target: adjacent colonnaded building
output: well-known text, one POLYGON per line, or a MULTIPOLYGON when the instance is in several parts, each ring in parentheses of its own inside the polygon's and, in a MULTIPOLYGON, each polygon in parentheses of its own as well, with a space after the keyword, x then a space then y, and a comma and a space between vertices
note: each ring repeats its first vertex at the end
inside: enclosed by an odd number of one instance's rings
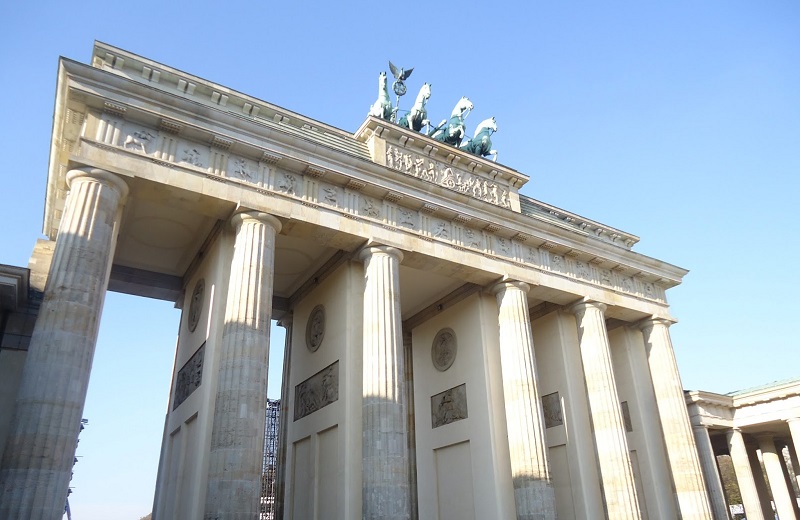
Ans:
POLYGON ((23 332, 7 335, 2 365, 0 519, 59 519, 64 509, 104 296, 110 290, 174 301, 183 311, 153 510, 155 519, 255 519, 258 513, 264 438, 270 319, 287 328, 278 464, 278 519, 714 519, 670 339, 666 290, 680 283, 687 271, 632 251, 638 237, 519 194, 527 175, 372 115, 352 134, 125 51, 96 42, 90 66, 67 59, 60 60, 44 217, 44 239, 35 246, 31 264, 9 283, 30 284, 34 298, 17 295, 18 311, 5 318, 23 332))

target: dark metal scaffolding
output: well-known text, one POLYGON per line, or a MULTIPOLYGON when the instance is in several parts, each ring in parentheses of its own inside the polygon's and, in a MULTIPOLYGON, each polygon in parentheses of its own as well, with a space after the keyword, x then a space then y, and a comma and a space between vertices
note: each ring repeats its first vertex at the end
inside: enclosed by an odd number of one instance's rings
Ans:
POLYGON ((264 445, 265 446, 262 470, 261 491, 261 501, 260 520, 275 520, 275 503, 278 443, 280 400, 267 399, 267 414, 264 445))

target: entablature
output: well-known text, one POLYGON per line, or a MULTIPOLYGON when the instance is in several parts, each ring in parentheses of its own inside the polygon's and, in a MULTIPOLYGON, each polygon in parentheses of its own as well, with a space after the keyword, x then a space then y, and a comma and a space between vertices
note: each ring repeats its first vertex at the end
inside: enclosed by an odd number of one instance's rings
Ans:
MULTIPOLYGON (((503 275, 515 270, 534 283, 530 273, 539 273, 549 280, 546 285, 584 296, 592 287, 598 298, 621 305, 632 297, 666 313, 665 289, 678 284, 687 271, 631 251, 620 244, 599 240, 555 215, 533 215, 532 204, 542 211, 556 210, 532 199, 518 197, 518 188, 528 177, 513 170, 478 157, 455 158, 452 147, 444 146, 454 158, 441 155, 446 152, 433 150, 427 136, 414 137, 394 128, 379 133, 392 140, 389 146, 407 146, 449 168, 466 164, 466 172, 480 180, 481 197, 454 189, 446 184, 431 182, 372 159, 368 144, 350 136, 351 147, 309 138, 311 131, 280 122, 243 117, 226 109, 209 106, 127 77, 67 60, 61 62, 44 233, 55 237, 66 192, 65 175, 71 164, 90 164, 101 168, 112 155, 120 173, 133 177, 150 175, 149 180, 193 186, 199 191, 235 204, 265 195, 289 204, 283 216, 294 219, 305 206, 369 225, 362 233, 383 229, 402 234, 412 250, 440 250, 499 263, 493 269, 503 275), (496 199, 486 200, 490 181, 508 191, 505 205, 499 191, 496 199)), ((356 135, 374 142, 378 121, 370 118, 356 135)))

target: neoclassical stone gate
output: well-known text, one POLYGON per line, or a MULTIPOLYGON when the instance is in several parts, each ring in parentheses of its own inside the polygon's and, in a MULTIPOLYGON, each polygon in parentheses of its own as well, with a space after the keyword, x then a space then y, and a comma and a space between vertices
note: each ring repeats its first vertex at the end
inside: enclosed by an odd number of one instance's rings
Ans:
POLYGON ((114 47, 96 43, 91 66, 61 59, 45 213, 45 232, 55 244, 47 289, 30 345, 0 474, 0 517, 59 518, 64 502, 105 289, 172 300, 184 309, 154 505, 154 518, 256 518, 260 491, 270 319, 279 319, 287 329, 279 466, 279 516, 286 519, 533 518, 619 518, 712 518, 670 340, 666 290, 680 283, 685 270, 634 252, 635 236, 519 194, 528 176, 371 116, 352 134, 114 47))

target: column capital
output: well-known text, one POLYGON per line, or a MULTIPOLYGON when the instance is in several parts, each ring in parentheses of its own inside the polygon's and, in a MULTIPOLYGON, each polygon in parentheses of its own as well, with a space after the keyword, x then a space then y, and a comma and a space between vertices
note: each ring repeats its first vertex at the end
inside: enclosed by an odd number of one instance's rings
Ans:
POLYGON ((661 325, 665 327, 665 328, 669 328, 675 321, 663 318, 652 316, 636 323, 636 325, 640 330, 644 331, 649 330, 653 328, 657 325, 661 325))
POLYGON ((530 290, 530 285, 525 282, 514 280, 504 280, 493 285, 490 289, 493 295, 497 295, 512 287, 516 288, 520 290, 527 295, 530 290))
POLYGON ((102 169, 86 167, 69 170, 66 176, 67 187, 71 188, 74 182, 80 179, 91 180, 102 183, 116 190, 120 196, 120 204, 126 199, 129 192, 129 188, 126 182, 118 175, 102 169))
POLYGON ((276 234, 280 232, 282 228, 282 223, 274 216, 268 213, 246 209, 241 209, 232 216, 230 220, 232 226, 237 230, 245 221, 256 221, 270 226, 274 228, 276 234))
POLYGON ((728 441, 729 443, 733 436, 738 434, 740 436, 744 435, 740 427, 732 427, 725 430, 725 434, 728 441))
POLYGON ((396 258, 399 264, 401 263, 404 257, 403 252, 394 247, 378 244, 370 244, 365 246, 359 251, 358 256, 359 260, 364 261, 376 254, 381 254, 396 258))
POLYGON ((567 306, 567 310, 572 313, 577 315, 585 313, 586 309, 593 308, 598 310, 602 313, 606 313, 607 305, 597 301, 586 298, 583 298, 567 306))

